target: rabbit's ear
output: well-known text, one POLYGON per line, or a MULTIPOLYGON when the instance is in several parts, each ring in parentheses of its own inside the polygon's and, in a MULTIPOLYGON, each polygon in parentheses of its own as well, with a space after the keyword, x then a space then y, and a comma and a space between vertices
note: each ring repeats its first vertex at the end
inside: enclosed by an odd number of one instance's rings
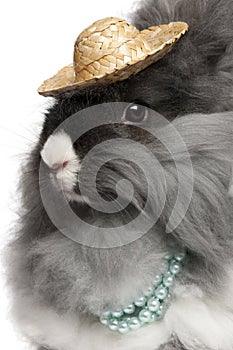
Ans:
MULTIPOLYGON (((195 56, 199 56, 200 60, 206 62, 210 65, 216 64, 226 53, 227 47, 232 43, 233 21, 233 4, 232 0, 150 0, 148 1, 142 1, 140 6, 132 16, 133 23, 141 30, 149 26, 176 21, 183 21, 188 23, 189 27, 189 33, 182 41, 186 41, 186 46, 189 51, 189 57, 195 56)), ((184 56, 184 51, 180 54, 184 56)))

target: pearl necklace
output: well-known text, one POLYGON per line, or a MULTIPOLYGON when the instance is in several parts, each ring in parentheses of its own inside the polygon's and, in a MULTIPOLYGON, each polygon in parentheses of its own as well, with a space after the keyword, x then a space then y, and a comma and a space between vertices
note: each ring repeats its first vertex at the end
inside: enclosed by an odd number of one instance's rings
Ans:
POLYGON ((163 318, 171 298, 170 290, 174 283, 175 278, 181 271, 185 256, 185 253, 165 256, 168 264, 168 267, 166 272, 160 275, 156 275, 153 286, 148 288, 138 299, 126 307, 116 311, 108 311, 101 314, 100 319, 101 324, 108 327, 112 331, 116 331, 122 334, 126 334, 130 331, 136 330, 147 324, 150 324, 163 318))

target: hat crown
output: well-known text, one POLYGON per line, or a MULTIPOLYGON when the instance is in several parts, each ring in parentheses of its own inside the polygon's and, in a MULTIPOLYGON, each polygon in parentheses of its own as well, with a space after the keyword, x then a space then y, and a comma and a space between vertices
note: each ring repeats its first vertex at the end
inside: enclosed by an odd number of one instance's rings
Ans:
MULTIPOLYGON (((102 59, 102 63, 104 63, 104 57, 113 55, 115 51, 125 43, 130 41, 134 39, 138 36, 140 32, 137 28, 130 24, 125 20, 118 18, 114 17, 110 17, 98 21, 94 23, 84 30, 78 37, 75 43, 74 48, 74 53, 73 62, 75 74, 76 76, 81 72, 88 66, 92 64, 93 62, 97 62, 102 59)), ((97 65, 96 67, 97 71, 98 69, 97 65)))

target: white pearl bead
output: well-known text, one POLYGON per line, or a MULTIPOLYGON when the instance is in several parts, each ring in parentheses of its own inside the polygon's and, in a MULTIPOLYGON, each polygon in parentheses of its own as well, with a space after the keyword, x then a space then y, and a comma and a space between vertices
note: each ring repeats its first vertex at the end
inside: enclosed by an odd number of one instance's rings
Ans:
POLYGON ((182 262, 184 259, 186 254, 184 253, 181 253, 177 254, 174 256, 177 261, 182 262))
POLYGON ((125 334, 129 332, 129 327, 127 322, 126 321, 123 321, 119 322, 118 326, 118 330, 121 334, 125 334))
POLYGON ((123 309, 125 310, 123 310, 125 314, 130 314, 134 313, 135 309, 135 308, 134 304, 131 304, 127 307, 123 309))
POLYGON ((173 275, 177 275, 180 271, 181 270, 181 266, 177 261, 173 261, 170 266, 170 270, 173 275))
POLYGON ((115 319, 111 319, 109 322, 109 329, 113 331, 119 330, 118 329, 118 327, 119 321, 115 319))
POLYGON ((113 311, 112 314, 113 317, 119 318, 123 316, 123 311, 121 310, 116 310, 118 311, 113 311))
POLYGON ((174 281, 174 278, 172 274, 171 273, 167 273, 163 278, 163 284, 167 287, 171 287, 174 281))
POLYGON ((139 316, 139 320, 143 323, 147 323, 151 320, 152 314, 148 309, 144 309, 140 311, 139 316))
POLYGON ((156 298, 154 297, 149 299, 147 304, 148 308, 151 312, 157 312, 159 310, 160 304, 159 300, 156 298))
POLYGON ((131 318, 131 319, 128 324, 129 324, 129 328, 132 330, 136 330, 140 328, 141 327, 141 323, 139 319, 136 317, 135 317, 131 318))
POLYGON ((157 316, 157 320, 161 319, 163 315, 165 310, 164 305, 161 305, 159 309, 156 314, 157 316))
POLYGON ((166 254, 164 258, 166 259, 164 260, 169 260, 173 257, 172 256, 171 254, 167 254, 167 256, 166 254))
POLYGON ((134 304, 138 307, 142 307, 145 306, 146 302, 146 298, 143 296, 141 297, 137 300, 136 300, 134 304))
POLYGON ((104 325, 108 325, 109 323, 109 318, 104 316, 101 316, 100 318, 100 322, 104 325))
POLYGON ((156 297, 161 300, 163 300, 167 297, 168 291, 166 287, 160 286, 156 289, 155 293, 156 297))
POLYGON ((147 297, 149 297, 153 295, 154 289, 155 288, 149 287, 148 289, 144 291, 144 295, 147 297))
POLYGON ((162 276, 160 275, 156 275, 154 280, 153 284, 156 286, 162 282, 162 276))

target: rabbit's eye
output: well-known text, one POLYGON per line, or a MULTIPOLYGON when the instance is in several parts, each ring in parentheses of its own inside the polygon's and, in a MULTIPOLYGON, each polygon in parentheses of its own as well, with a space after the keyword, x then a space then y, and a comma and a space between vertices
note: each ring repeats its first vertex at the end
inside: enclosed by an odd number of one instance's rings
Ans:
POLYGON ((122 121, 123 122, 127 124, 139 124, 143 122, 147 119, 148 113, 148 109, 144 106, 137 104, 133 103, 126 107, 126 108, 123 114, 122 121))

